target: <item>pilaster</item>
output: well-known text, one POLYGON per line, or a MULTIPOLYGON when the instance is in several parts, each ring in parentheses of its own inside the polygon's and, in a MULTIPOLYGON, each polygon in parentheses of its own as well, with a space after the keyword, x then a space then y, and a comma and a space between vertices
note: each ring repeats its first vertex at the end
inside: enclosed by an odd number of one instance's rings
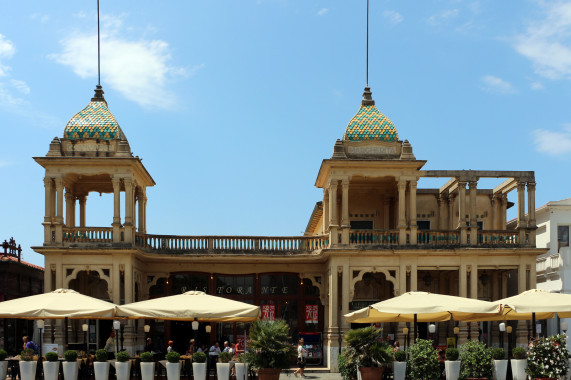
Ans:
POLYGON ((418 228, 417 223, 417 198, 416 200, 417 192, 417 184, 416 180, 411 180, 409 183, 410 201, 409 210, 410 220, 410 244, 415 245, 417 244, 417 232, 418 228))
POLYGON ((350 225, 349 214, 349 179, 345 177, 342 181, 342 214, 341 223, 342 235, 342 239, 341 244, 349 244, 350 225))
POLYGON ((112 177, 112 183, 114 195, 114 213, 112 226, 113 228, 113 242, 116 243, 121 242, 121 227, 120 204, 120 189, 121 179, 117 177, 112 177))
POLYGON ((56 208, 55 229, 55 243, 63 243, 63 227, 64 223, 63 214, 64 187, 64 182, 62 177, 57 177, 54 181, 56 189, 56 208))
POLYGON ((477 237, 478 226, 477 225, 476 211, 477 189, 477 181, 469 181, 469 195, 470 217, 469 221, 470 225, 470 244, 475 247, 478 244, 477 237))
POLYGON ((337 194, 338 180, 332 180, 329 185, 329 209, 330 220, 329 224, 330 228, 330 242, 331 246, 337 246, 339 238, 338 235, 339 223, 337 210, 338 212, 337 194))
POLYGON ((405 209, 406 195, 406 181, 400 179, 397 184, 398 190, 398 219, 399 239, 399 245, 407 245, 406 238, 406 226, 407 228, 406 221, 405 209))

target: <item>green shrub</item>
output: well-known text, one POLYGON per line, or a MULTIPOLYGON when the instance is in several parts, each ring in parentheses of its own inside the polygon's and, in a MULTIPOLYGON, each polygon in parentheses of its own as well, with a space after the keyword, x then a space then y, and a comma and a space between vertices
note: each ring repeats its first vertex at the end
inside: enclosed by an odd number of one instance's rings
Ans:
POLYGON ((529 347, 527 362, 527 372, 530 378, 561 378, 565 376, 568 370, 568 351, 566 347, 566 335, 555 335, 549 337, 539 338, 532 341, 529 347))
POLYGON ((7 351, 3 350, 5 349, 0 349, 0 361, 1 361, 5 360, 7 356, 8 356, 7 351))
POLYGON ((150 352, 142 352, 140 356, 141 362, 152 362, 154 359, 154 357, 152 353, 150 352))
POLYGON ((460 354, 461 364, 460 379, 475 378, 492 378, 492 358, 490 350, 486 346, 485 344, 475 340, 471 340, 461 346, 460 354))
POLYGON ((394 360, 398 362, 405 362, 407 358, 407 356, 406 352, 401 350, 397 350, 394 354, 394 360))
POLYGON ((409 358, 407 364, 407 379, 412 379, 416 380, 425 379, 440 379, 440 371, 437 352, 434 348, 431 340, 417 339, 415 344, 411 345, 408 351, 409 358))
POLYGON ((352 358, 356 358, 356 355, 351 353, 352 348, 345 348, 338 356, 338 368, 343 380, 352 380, 357 378, 357 365, 356 361, 352 360, 352 358))
POLYGON ((30 361, 34 360, 34 350, 30 348, 29 348, 21 351, 20 358, 23 361, 30 361))
POLYGON ((497 348, 492 348, 491 351, 492 358, 495 360, 504 360, 505 358, 505 351, 504 349, 500 347, 495 347, 497 348))
POLYGON ((104 362, 107 361, 108 357, 108 352, 104 349, 98 349, 95 354, 96 361, 100 362, 104 362))
POLYGON ((45 357, 48 362, 54 362, 58 361, 59 357, 57 353, 52 351, 46 353, 45 357))
POLYGON ((527 355, 526 349, 522 347, 514 347, 512 351, 512 355, 514 359, 525 359, 527 355))
POLYGON ((77 360, 78 356, 78 355, 77 351, 73 350, 68 350, 64 352, 64 357, 67 362, 74 362, 77 360))
POLYGON ((457 361, 459 357, 459 350, 455 348, 447 348, 445 352, 445 356, 448 361, 457 361))
POLYGON ((130 356, 128 352, 124 351, 121 351, 117 353, 116 357, 116 361, 119 362, 126 362, 128 361, 130 356))
POLYGON ((258 320, 253 323, 250 330, 250 337, 249 350, 247 354, 246 360, 254 369, 265 368, 289 368, 290 364, 295 360, 295 356, 297 352, 294 346, 289 343, 290 336, 289 325, 283 320, 279 319, 274 321, 262 320, 258 320))
POLYGON ((203 352, 197 352, 193 354, 192 359, 194 363, 205 363, 207 358, 206 354, 203 352))
POLYGON ((393 356, 393 352, 392 348, 388 346, 387 342, 382 339, 382 330, 377 329, 373 326, 362 328, 349 330, 345 335, 345 340, 348 346, 354 349, 348 352, 349 355, 356 355, 355 358, 350 357, 351 361, 356 361, 360 367, 377 367, 392 361, 393 356))
POLYGON ((242 352, 242 354, 239 354, 237 357, 237 361, 240 363, 244 363, 245 361, 245 356, 242 352))
POLYGON ((232 359, 232 355, 228 352, 221 352, 218 356, 218 360, 222 363, 227 363, 232 359))
POLYGON ((170 351, 172 352, 167 353, 165 357, 166 360, 170 363, 178 363, 180 359, 180 355, 179 353, 175 351, 170 351))

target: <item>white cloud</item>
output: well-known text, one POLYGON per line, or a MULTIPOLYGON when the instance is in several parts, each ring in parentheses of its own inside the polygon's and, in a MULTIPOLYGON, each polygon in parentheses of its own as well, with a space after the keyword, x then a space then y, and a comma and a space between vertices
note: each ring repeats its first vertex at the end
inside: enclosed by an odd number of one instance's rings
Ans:
POLYGON ((320 9, 317 13, 318 16, 322 16, 326 14, 327 12, 328 14, 329 9, 327 8, 324 8, 320 9))
POLYGON ((504 94, 514 93, 515 89, 510 83, 498 77, 490 75, 485 75, 487 76, 482 77, 481 81, 483 85, 483 89, 487 91, 492 92, 504 94))
POLYGON ((5 59, 9 59, 13 56, 15 52, 15 48, 12 42, 5 37, 4 35, 0 34, 0 77, 9 75, 7 74, 11 69, 11 67, 7 65, 2 61, 5 59))
POLYGON ((385 19, 387 19, 387 21, 393 25, 395 25, 403 21, 403 16, 399 13, 396 11, 391 10, 387 10, 382 13, 382 14, 385 19))
POLYGON ((42 23, 47 23, 50 19, 50 15, 45 14, 38 12, 34 13, 30 16, 30 19, 34 20, 38 20, 42 23))
MULTIPOLYGON (((102 17, 103 23, 109 25, 107 32, 101 35, 101 76, 104 89, 108 86, 119 92, 128 99, 148 108, 172 108, 176 103, 176 97, 168 88, 168 84, 174 77, 188 74, 187 69, 170 65, 169 44, 161 40, 130 40, 124 37, 122 18, 115 16, 102 17)), ((74 73, 82 78, 97 78, 97 35, 73 32, 69 37, 61 41, 62 52, 48 56, 61 64, 71 67, 74 73)), ((196 67, 190 70, 197 71, 196 67)))
POLYGON ((538 81, 534 81, 536 82, 532 82, 530 86, 532 90, 542 90, 544 87, 542 83, 538 81))
POLYGON ((0 160, 0 168, 10 166, 14 165, 13 164, 13 162, 8 161, 0 160))
POLYGON ((441 12, 437 14, 430 16, 427 21, 429 25, 435 26, 439 25, 448 21, 458 16, 460 10, 456 9, 450 9, 441 12))
POLYGON ((513 45, 517 52, 529 59, 532 63, 537 74, 544 77, 552 79, 557 79, 564 78, 571 79, 571 2, 543 2, 539 3, 543 6, 543 17, 536 17, 534 21, 529 24, 525 32, 515 38, 513 45))
POLYGON ((562 131, 551 131, 543 129, 537 129, 533 131, 534 142, 537 151, 549 154, 553 156, 569 154, 571 151, 571 125, 565 125, 562 131))
POLYGON ((30 89, 26 82, 20 80, 12 79, 10 81, 13 87, 17 89, 20 92, 27 95, 28 94, 30 93, 30 89))

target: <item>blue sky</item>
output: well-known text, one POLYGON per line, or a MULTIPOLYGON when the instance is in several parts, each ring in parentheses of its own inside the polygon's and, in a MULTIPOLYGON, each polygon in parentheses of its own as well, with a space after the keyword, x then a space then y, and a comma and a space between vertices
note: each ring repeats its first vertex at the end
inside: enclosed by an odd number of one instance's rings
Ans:
MULTIPOLYGON (((113 1, 101 0, 102 28, 102 83, 109 106, 128 138, 134 154, 140 156, 158 185, 148 191, 148 232, 153 234, 224 235, 300 235, 321 192, 313 186, 321 160, 330 157, 335 140, 342 137, 346 124, 357 111, 365 81, 365 0, 113 1)), ((525 0, 517 2, 433 0, 417 1, 371 1, 370 58, 369 82, 378 107, 395 123, 401 139, 410 140, 417 158, 428 160, 425 169, 535 170, 537 185, 536 205, 571 197, 569 169, 571 156, 571 2, 525 0)), ((31 157, 45 155, 54 136, 62 137, 66 122, 90 101, 96 81, 96 0, 49 2, 9 2, 0 14, 0 122, 2 145, 0 150, 1 198, 0 240, 13 236, 24 247, 24 259, 42 265, 44 259, 29 248, 42 243, 44 206, 43 170, 31 157)), ((111 196, 89 196, 87 207, 87 225, 109 226, 112 218, 111 196)))

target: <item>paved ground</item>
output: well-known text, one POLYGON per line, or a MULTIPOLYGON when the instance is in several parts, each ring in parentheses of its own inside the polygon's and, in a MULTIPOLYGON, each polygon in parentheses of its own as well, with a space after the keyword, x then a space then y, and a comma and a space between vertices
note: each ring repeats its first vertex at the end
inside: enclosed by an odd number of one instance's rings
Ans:
MULTIPOLYGON (((341 380, 342 378, 339 373, 330 373, 326 371, 328 370, 322 369, 313 370, 309 369, 311 370, 306 370, 305 374, 306 376, 305 380, 314 380, 318 379, 327 380, 341 380)), ((295 367, 286 373, 282 372, 280 376, 280 380, 291 380, 298 379, 302 380, 302 378, 296 377, 294 375, 295 367)))

